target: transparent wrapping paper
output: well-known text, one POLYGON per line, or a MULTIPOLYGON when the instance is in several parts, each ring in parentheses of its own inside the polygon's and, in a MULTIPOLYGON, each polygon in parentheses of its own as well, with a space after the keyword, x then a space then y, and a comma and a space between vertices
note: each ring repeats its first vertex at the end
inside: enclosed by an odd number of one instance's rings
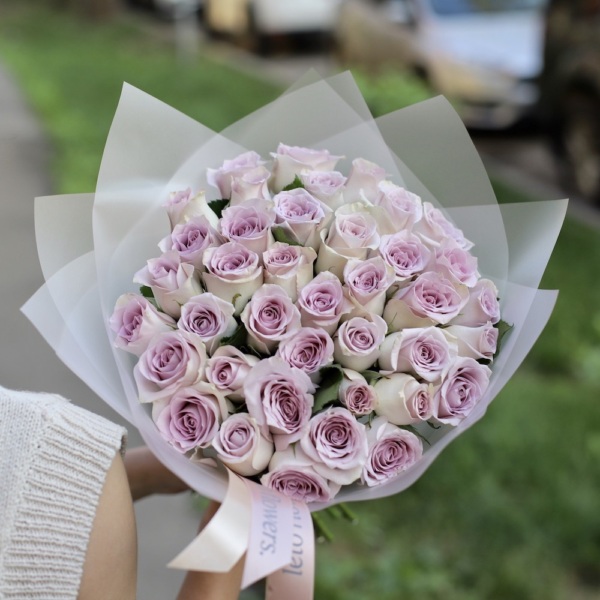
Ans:
MULTIPOLYGON (((226 470, 192 463, 162 440, 147 409, 139 403, 132 373, 136 358, 113 347, 108 321, 118 296, 136 290, 132 276, 148 258, 157 254, 157 243, 171 231, 163 204, 170 191, 181 189, 208 190, 205 170, 250 149, 267 158, 279 143, 320 148, 345 157, 337 168, 347 173, 350 160, 359 156, 385 167, 390 179, 442 208, 472 242, 482 276, 492 279, 498 287, 503 320, 514 325, 492 367, 493 375, 485 397, 457 427, 443 426, 436 430, 424 425, 421 431, 430 440, 419 463, 386 485, 368 488, 356 485, 343 488, 331 503, 371 499, 398 493, 414 483, 448 443, 482 417, 489 405, 524 359, 547 322, 558 292, 537 289, 565 216, 566 201, 498 205, 483 165, 460 119, 445 99, 439 97, 373 120, 349 73, 323 80, 309 76, 276 100, 218 134, 135 88, 125 85, 106 145, 95 195, 59 196, 36 199, 36 235, 45 284, 22 309, 61 358, 94 391, 140 431, 147 444, 162 461, 202 495, 222 501, 229 485, 226 470)), ((326 507, 315 503, 310 510, 326 507)))

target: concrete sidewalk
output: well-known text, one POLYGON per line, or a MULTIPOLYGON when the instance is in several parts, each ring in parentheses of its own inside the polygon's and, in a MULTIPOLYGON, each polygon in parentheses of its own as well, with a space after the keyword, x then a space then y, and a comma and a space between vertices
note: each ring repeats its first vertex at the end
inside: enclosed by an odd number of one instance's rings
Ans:
MULTIPOLYGON (((59 393, 77 404, 126 426, 122 419, 67 369, 20 311, 20 307, 43 283, 35 242, 33 209, 35 197, 53 194, 49 171, 52 149, 11 75, 0 64, 0 279, 2 304, 0 310, 0 382, 4 387, 59 393)), ((140 559, 138 593, 139 600, 168 600, 176 597, 184 573, 164 567, 194 536, 200 517, 193 509, 190 495, 184 494, 176 497, 157 497, 145 499, 135 506, 138 522, 140 559)), ((128 441, 130 447, 142 444, 138 433, 132 430, 128 441)))

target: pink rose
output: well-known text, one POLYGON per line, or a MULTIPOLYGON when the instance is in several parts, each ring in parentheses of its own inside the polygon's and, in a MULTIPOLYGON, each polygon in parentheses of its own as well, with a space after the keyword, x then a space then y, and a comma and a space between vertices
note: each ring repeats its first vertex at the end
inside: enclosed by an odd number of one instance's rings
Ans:
POLYGON ((270 431, 274 436, 276 447, 279 450, 300 439, 307 429, 314 400, 313 395, 315 388, 307 374, 300 370, 290 366, 277 356, 260 361, 250 372, 244 383, 244 392, 249 414, 255 418, 266 437, 270 431))
POLYGON ((207 179, 209 184, 219 189, 220 198, 229 199, 231 195, 231 183, 233 178, 238 178, 251 171, 263 164, 260 155, 253 151, 249 151, 239 155, 233 159, 225 160, 220 168, 216 169, 211 168, 207 169, 207 179))
POLYGON ((170 251, 157 258, 148 260, 146 266, 135 274, 133 281, 151 288, 155 298, 162 311, 175 318, 179 318, 181 311, 181 307, 190 298, 201 293, 202 290, 193 265, 181 261, 180 255, 174 251, 170 251))
POLYGON ((296 175, 300 175, 304 170, 313 171, 333 171, 338 160, 343 157, 333 155, 327 150, 318 150, 295 146, 290 146, 280 143, 276 153, 271 153, 274 159, 273 172, 273 186, 275 190, 280 190, 293 182, 296 175))
POLYGON ((265 284, 256 291, 242 312, 241 319, 248 332, 248 344, 263 354, 271 354, 280 342, 300 329, 300 313, 287 294, 280 286, 269 284, 265 284))
POLYGON ((497 328, 493 326, 491 321, 483 325, 475 327, 470 327, 458 325, 453 325, 446 328, 446 331, 457 338, 458 350, 459 356, 467 356, 476 359, 492 360, 497 348, 498 337, 499 333, 497 328))
POLYGON ((392 270, 380 256, 365 260, 349 260, 344 269, 344 278, 346 295, 355 306, 361 309, 358 314, 366 312, 372 314, 382 315, 384 309, 386 293, 394 281, 394 275, 392 270))
POLYGON ((206 250, 203 257, 203 263, 207 271, 202 274, 202 278, 208 291, 225 300, 232 303, 236 309, 235 314, 239 314, 254 292, 260 288, 263 282, 263 271, 259 261, 259 256, 241 244, 234 242, 228 242, 216 248, 211 247, 206 250))
POLYGON ((334 346, 331 338, 327 332, 320 328, 302 327, 294 334, 281 342, 276 355, 281 358, 288 364, 303 371, 308 374, 316 373, 321 368, 332 363, 334 346))
POLYGON ((359 372, 367 369, 373 365, 379 357, 380 352, 379 348, 385 337, 387 330, 387 326, 384 320, 376 314, 368 317, 354 317, 341 324, 334 337, 334 360, 342 366, 359 372))
POLYGON ((316 258, 316 253, 311 247, 292 246, 281 242, 276 242, 263 253, 264 273, 264 281, 268 284, 276 284, 283 288, 294 302, 296 302, 299 291, 313 279, 313 265, 316 258))
POLYGON ((348 313, 352 307, 351 303, 344 297, 341 281, 334 275, 327 272, 321 272, 312 281, 301 290, 297 303, 301 314, 302 326, 322 328, 331 335, 335 332, 342 315, 348 313))
POLYGON ((471 357, 458 357, 436 394, 437 413, 435 416, 440 422, 452 425, 458 425, 460 421, 466 417, 482 398, 488 388, 491 371, 488 367, 479 363, 471 357))
POLYGON ((347 178, 337 171, 306 171, 299 176, 306 190, 317 199, 324 203, 330 208, 334 210, 344 203, 343 192, 347 178))
POLYGON ((366 429, 364 425, 358 422, 347 409, 335 406, 317 414, 310 420, 308 433, 300 439, 300 448, 314 464, 314 469, 321 475, 327 479, 341 485, 346 485, 350 484, 359 478, 368 452, 366 429))
POLYGON ((355 416, 361 416, 369 414, 374 411, 377 401, 377 396, 374 388, 368 384, 364 377, 358 372, 348 369, 344 369, 344 377, 339 387, 338 394, 339 401, 355 416))
POLYGON ((423 236, 426 241, 436 246, 448 239, 452 239, 460 247, 466 251, 473 247, 473 243, 466 239, 462 231, 457 227, 444 215, 440 209, 436 208, 429 202, 423 202, 423 218, 414 226, 413 231, 423 236))
POLYGON ((222 346, 217 348, 207 362, 206 371, 206 377, 208 381, 232 400, 237 401, 244 400, 243 391, 244 382, 251 370, 260 360, 255 356, 244 354, 239 350, 232 346, 222 346))
POLYGON ((240 243, 259 255, 265 251, 272 238, 270 230, 275 221, 275 215, 266 202, 258 199, 252 199, 227 208, 223 211, 220 226, 221 233, 230 240, 240 243))
POLYGON ((224 420, 212 443, 220 460, 232 470, 240 475, 248 477, 255 475, 265 470, 274 452, 273 443, 262 435, 256 421, 247 413, 239 413, 230 416, 224 420))
POLYGON ((390 422, 396 425, 408 425, 428 420, 434 415, 435 411, 433 388, 431 384, 418 382, 412 375, 405 373, 393 373, 376 381, 374 387, 377 398, 375 412, 379 415, 385 417, 390 422))
POLYGON ((194 196, 190 188, 183 191, 174 192, 170 193, 165 205, 170 221, 172 230, 178 224, 184 223, 191 219, 202 216, 206 218, 213 228, 217 225, 218 219, 216 215, 208 205, 204 192, 200 192, 194 196))
POLYGON ((203 266, 201 261, 204 250, 208 247, 220 245, 224 241, 207 219, 203 216, 191 218, 186 222, 175 225, 171 234, 163 239, 159 244, 159 248, 164 252, 175 251, 179 253, 182 262, 192 263, 198 270, 203 266))
POLYGON ((379 193, 373 203, 386 210, 394 226, 398 231, 411 229, 413 225, 421 219, 423 214, 423 210, 421 198, 417 195, 389 181, 381 181, 378 186, 379 193))
POLYGON ((452 325, 463 325, 471 327, 475 327, 484 325, 489 322, 496 324, 500 319, 500 309, 498 299, 498 291, 495 285, 491 280, 485 279, 480 279, 474 287, 470 289, 468 300, 463 308, 460 312, 452 321, 452 325))
POLYGON ((185 453, 196 448, 204 448, 210 445, 218 431, 220 422, 227 416, 226 401, 205 382, 200 382, 196 386, 181 388, 168 400, 157 402, 153 405, 153 419, 161 436, 180 452, 185 453))
POLYGON ((425 328, 407 328, 386 337, 380 349, 379 365, 382 370, 389 371, 411 373, 429 382, 435 382, 444 377, 457 355, 457 340, 445 330, 433 326, 425 328))
POLYGON ((379 191, 378 186, 381 181, 385 179, 386 175, 385 169, 374 163, 362 158, 357 158, 352 161, 352 165, 344 194, 346 203, 358 201, 365 199, 372 202, 377 198, 379 191))
POLYGON ((114 343, 115 347, 120 348, 138 356, 145 351, 151 339, 157 334, 174 330, 176 326, 175 320, 170 316, 158 311, 147 299, 137 294, 130 293, 119 296, 109 323, 112 330, 116 334, 114 343))
POLYGON ((231 181, 231 193, 230 206, 236 205, 251 199, 259 199, 268 200, 271 196, 268 187, 268 182, 271 174, 268 169, 261 165, 236 177, 233 177, 231 181))
POLYGON ((172 396, 178 388, 193 386, 201 380, 205 367, 207 357, 205 347, 199 337, 187 332, 177 330, 157 335, 153 338, 145 352, 141 355, 133 371, 138 390, 139 402, 155 402, 172 396))
POLYGON ((421 273, 427 268, 431 258, 431 252, 423 242, 420 237, 407 231, 400 231, 395 234, 382 236, 379 252, 383 259, 394 271, 397 281, 401 282, 421 273))
POLYGON ((458 283, 471 287, 475 285, 479 278, 479 274, 477 270, 477 258, 472 255, 467 251, 458 246, 454 241, 446 240, 436 249, 435 259, 437 267, 440 268, 458 283))
POLYGON ((178 322, 178 328, 197 335, 206 345, 208 353, 212 354, 218 346, 220 340, 233 334, 237 327, 237 322, 233 316, 234 312, 233 305, 210 293, 205 293, 193 297, 182 307, 181 316, 178 322))
POLYGON ((300 245, 307 246, 317 249, 320 242, 319 232, 324 228, 327 218, 332 211, 303 188, 297 188, 289 191, 283 191, 274 196, 273 201, 277 224, 287 229, 300 245))
POLYGON ((422 444, 419 438, 411 432, 397 427, 380 417, 373 421, 367 435, 369 446, 369 455, 362 474, 362 480, 367 486, 371 487, 387 483, 418 462, 422 456, 422 444))

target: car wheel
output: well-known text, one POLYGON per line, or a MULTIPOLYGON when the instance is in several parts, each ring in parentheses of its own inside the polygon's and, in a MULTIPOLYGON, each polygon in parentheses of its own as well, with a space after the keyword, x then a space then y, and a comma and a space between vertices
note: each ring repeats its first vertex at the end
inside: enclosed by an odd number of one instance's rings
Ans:
POLYGON ((600 202, 600 99, 590 94, 578 93, 572 93, 565 101, 562 118, 562 142, 569 176, 574 186, 585 198, 597 203, 600 202))

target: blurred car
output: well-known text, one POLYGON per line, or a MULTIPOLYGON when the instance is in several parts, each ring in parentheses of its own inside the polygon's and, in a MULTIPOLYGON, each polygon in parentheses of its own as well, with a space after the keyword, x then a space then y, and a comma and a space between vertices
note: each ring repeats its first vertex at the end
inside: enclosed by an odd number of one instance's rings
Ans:
POLYGON ((573 186, 586 198, 600 204, 600 0, 552 0, 547 11, 544 58, 544 68, 541 80, 540 110, 550 130, 552 146, 558 161, 559 171, 569 188, 573 186))
POLYGON ((531 112, 538 99, 537 81, 542 65, 543 11, 547 0, 346 0, 342 6, 334 37, 337 51, 342 61, 350 65, 361 65, 369 69, 380 69, 384 66, 404 68, 421 77, 436 91, 454 101, 463 119, 468 126, 490 129, 504 128, 512 125, 531 112))

